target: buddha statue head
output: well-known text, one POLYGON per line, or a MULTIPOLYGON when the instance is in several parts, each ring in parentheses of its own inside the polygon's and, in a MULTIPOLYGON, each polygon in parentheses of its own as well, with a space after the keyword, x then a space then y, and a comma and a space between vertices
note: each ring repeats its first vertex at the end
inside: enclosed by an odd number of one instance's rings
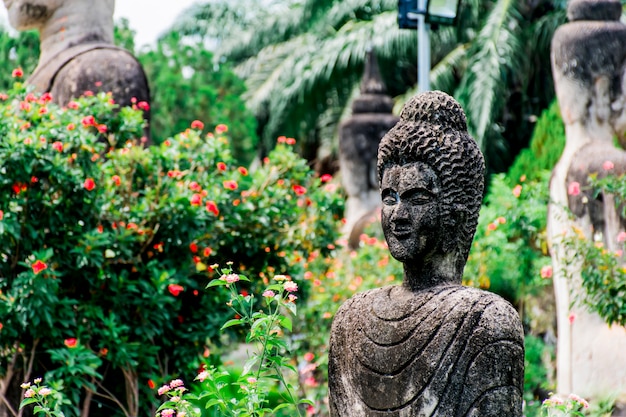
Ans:
POLYGON ((451 97, 439 91, 432 91, 415 96, 405 105, 397 125, 389 131, 381 141, 378 156, 378 172, 382 201, 382 227, 392 256, 405 264, 405 284, 416 289, 447 283, 460 283, 464 267, 476 228, 483 192, 484 159, 476 141, 468 134, 465 115, 459 104, 451 97))

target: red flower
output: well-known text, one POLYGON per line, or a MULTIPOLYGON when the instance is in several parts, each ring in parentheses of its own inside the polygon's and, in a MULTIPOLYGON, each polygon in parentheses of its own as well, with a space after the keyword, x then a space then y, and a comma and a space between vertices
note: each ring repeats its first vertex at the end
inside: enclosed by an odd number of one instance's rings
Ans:
POLYGON ((141 101, 137 103, 137 107, 142 110, 146 111, 150 110, 150 104, 145 101, 141 101))
POLYGON ((65 346, 69 348, 75 348, 77 345, 77 339, 75 338, 68 338, 64 340, 64 342, 65 346))
POLYGON ((168 287, 168 291, 174 296, 178 296, 184 289, 185 288, 180 285, 176 284, 169 284, 168 287))
POLYGON ((193 181, 192 181, 189 186, 189 188, 193 191, 200 192, 202 189, 200 185, 197 182, 193 181))
POLYGON ((332 180, 332 175, 328 174, 325 174, 320 177, 321 182, 324 183, 328 182, 332 180))
POLYGON ((198 249, 198 247, 196 243, 194 242, 192 242, 189 246, 191 252, 193 253, 197 253, 198 249))
POLYGON ((228 129, 227 125, 223 124, 218 124, 215 129, 216 133, 224 133, 228 131, 228 129))
POLYGON ((101 133, 106 133, 108 130, 107 126, 103 124, 99 124, 97 127, 98 131, 101 133))
POLYGON ((244 167, 239 167, 238 170, 239 171, 241 175, 246 176, 248 175, 248 170, 244 167))
POLYGON ((194 120, 191 124, 191 128, 196 129, 202 130, 204 128, 204 124, 202 121, 198 120, 194 120))
POLYGON ((4 213, 1 209, 0 211, 0 221, 3 220, 4 214, 4 213))
POLYGON ((19 67, 15 69, 14 69, 12 73, 12 77, 15 78, 19 78, 23 77, 24 74, 22 69, 19 67))
POLYGON ((73 123, 69 123, 66 127, 67 130, 69 131, 73 131, 75 128, 75 124, 73 123))
POLYGON ((193 206, 198 206, 202 204, 202 198, 201 194, 194 193, 191 198, 190 203, 193 206))
POLYGON ((79 103, 75 101, 71 101, 67 104, 67 108, 71 109, 76 110, 80 107, 79 103))
POLYGON ((226 188, 232 190, 236 190, 238 187, 238 185, 236 181, 232 180, 226 180, 228 181, 224 181, 223 184, 224 188, 226 188))
POLYGON ((206 257, 210 256, 212 252, 212 249, 209 247, 208 247, 204 249, 203 254, 206 257))
POLYGON ((121 182, 121 178, 117 175, 113 175, 112 178, 113 183, 117 186, 120 186, 121 182))
POLYGON ((95 187, 96 186, 95 182, 92 178, 88 178, 84 181, 83 186, 87 191, 92 191, 95 187))
POLYGON ((81 122, 84 127, 94 126, 97 124, 93 115, 89 115, 89 116, 84 117, 81 122))
POLYGON ((98 225, 97 228, 97 229, 99 233, 103 233, 104 229, 102 225, 98 225))
POLYGON ((31 267, 35 275, 39 274, 42 271, 46 269, 47 269, 47 264, 40 260, 38 260, 34 262, 31 267))
POLYGON ((53 150, 54 149, 59 152, 62 152, 64 147, 62 142, 58 141, 52 143, 53 150))
POLYGON ((292 185, 292 188, 296 195, 300 196, 301 195, 305 194, 307 190, 306 188, 300 185, 294 184, 296 185, 292 185))
POLYGON ((284 136, 280 136, 277 138, 277 142, 280 143, 286 143, 287 138, 284 136))
POLYGON ((41 95, 40 100, 45 103, 52 101, 52 96, 49 92, 45 92, 41 95))
POLYGON ((208 201, 206 204, 206 209, 207 211, 212 213, 216 216, 220 215, 219 214, 219 210, 216 203, 213 201, 208 201))
POLYGON ((154 381, 151 379, 149 379, 147 383, 149 388, 151 389, 155 389, 156 385, 154 381))
POLYGON ((217 165, 217 169, 220 171, 225 171, 227 168, 226 164, 223 162, 218 162, 217 165))
POLYGON ((290 145, 294 145, 296 144, 296 140, 293 138, 287 138, 286 141, 287 144, 290 145))

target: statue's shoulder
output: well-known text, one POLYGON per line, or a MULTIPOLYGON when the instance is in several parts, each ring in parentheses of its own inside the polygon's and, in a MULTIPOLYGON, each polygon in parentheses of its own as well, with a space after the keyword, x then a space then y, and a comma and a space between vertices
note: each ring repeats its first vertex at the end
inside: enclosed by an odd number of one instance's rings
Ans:
POLYGON ((488 339, 500 340, 505 339, 518 342, 523 340, 523 330, 519 314, 512 304, 500 296, 491 292, 470 287, 461 287, 464 289, 457 294, 463 294, 472 300, 472 309, 478 309, 480 312, 480 317, 476 325, 474 333, 480 335, 488 339))

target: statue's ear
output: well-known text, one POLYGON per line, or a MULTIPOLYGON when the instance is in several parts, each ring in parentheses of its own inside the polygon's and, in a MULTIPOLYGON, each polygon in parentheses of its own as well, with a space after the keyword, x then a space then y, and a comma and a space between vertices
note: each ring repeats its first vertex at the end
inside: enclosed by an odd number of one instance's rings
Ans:
POLYGON ((464 224, 466 220, 466 214, 465 210, 455 209, 450 212, 449 218, 445 222, 444 230, 445 234, 444 233, 443 249, 445 253, 457 251, 462 243, 463 236, 461 234, 460 226, 464 224))

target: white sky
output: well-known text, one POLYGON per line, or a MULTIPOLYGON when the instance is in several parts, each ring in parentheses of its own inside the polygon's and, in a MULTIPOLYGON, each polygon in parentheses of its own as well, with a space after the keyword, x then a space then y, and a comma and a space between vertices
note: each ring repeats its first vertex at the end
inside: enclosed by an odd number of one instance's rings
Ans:
MULTIPOLYGON (((116 5, 114 19, 116 20, 122 17, 126 17, 129 21, 131 29, 135 30, 136 34, 135 41, 138 48, 146 44, 153 44, 161 33, 171 26, 177 16, 185 9, 197 2, 203 3, 199 0, 116 0, 116 5)), ((5 27, 8 27, 6 13, 6 9, 0 4, 0 21, 2 21, 5 27)))

